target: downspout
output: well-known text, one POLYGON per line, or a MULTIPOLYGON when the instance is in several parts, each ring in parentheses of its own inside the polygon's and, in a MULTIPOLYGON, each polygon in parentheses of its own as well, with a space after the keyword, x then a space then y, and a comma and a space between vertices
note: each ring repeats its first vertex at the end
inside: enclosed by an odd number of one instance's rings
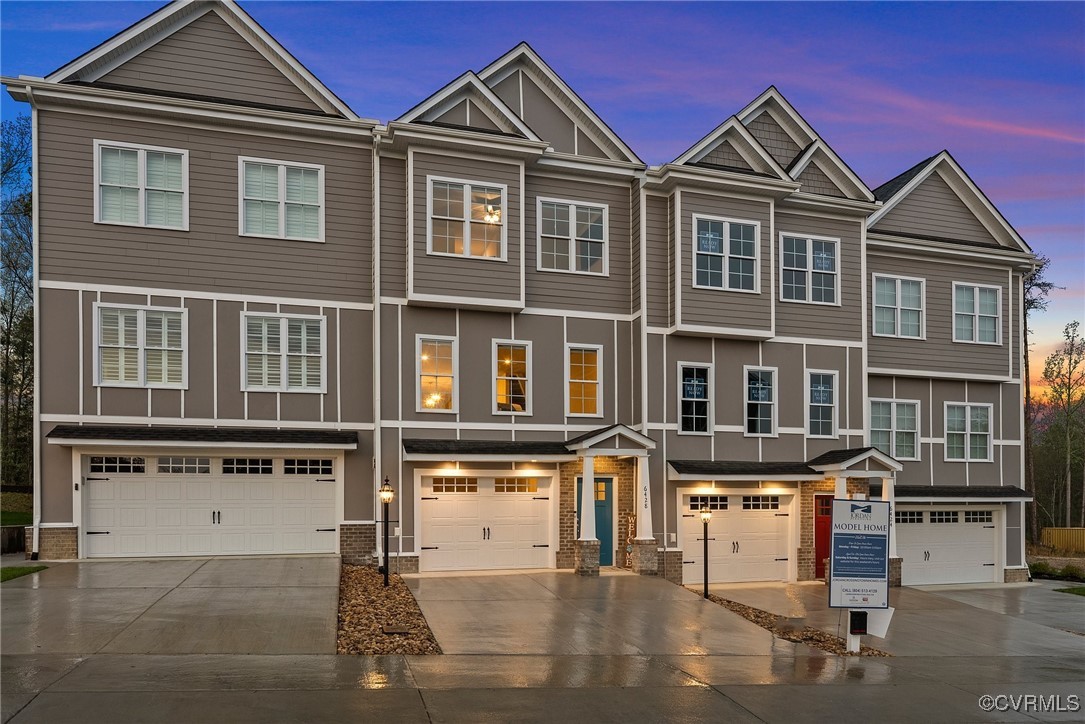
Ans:
POLYGON ((40 415, 41 407, 40 384, 40 317, 39 224, 39 213, 40 201, 38 184, 39 176, 38 109, 35 103, 33 89, 26 85, 25 91, 31 106, 32 130, 32 245, 33 339, 34 343, 33 360, 34 379, 33 384, 34 395, 32 416, 33 422, 33 458, 32 469, 33 507, 31 560, 38 560, 40 551, 41 503, 41 432, 40 415))
POLYGON ((380 221, 381 190, 380 183, 380 146, 383 140, 380 128, 376 127, 373 132, 372 155, 372 201, 373 205, 372 222, 372 296, 373 300, 372 343, 373 376, 372 380, 374 433, 373 438, 373 520, 377 519, 379 496, 379 490, 383 476, 382 464, 381 391, 381 359, 380 346, 381 338, 380 237, 381 232, 380 221))

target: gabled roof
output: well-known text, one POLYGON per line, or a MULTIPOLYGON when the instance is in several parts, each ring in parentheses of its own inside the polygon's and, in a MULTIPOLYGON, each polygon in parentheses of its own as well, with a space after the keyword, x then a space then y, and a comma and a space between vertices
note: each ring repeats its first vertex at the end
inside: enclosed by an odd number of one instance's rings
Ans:
POLYGON ((637 446, 646 449, 655 449, 655 441, 621 424, 616 424, 583 433, 566 441, 415 439, 403 439, 403 451, 413 460, 446 460, 451 458, 467 456, 498 458, 502 456, 524 458, 573 459, 597 443, 619 436, 625 437, 637 446))
POLYGON ((656 443, 650 438, 622 424, 616 424, 591 431, 570 439, 566 441, 566 447, 570 450, 580 450, 589 449, 596 444, 616 436, 621 436, 632 442, 637 446, 648 450, 655 449, 656 443))
POLYGON ((611 159, 639 164, 643 163, 636 154, 570 86, 554 71, 528 43, 522 42, 478 72, 478 77, 490 86, 496 85, 518 67, 522 67, 543 82, 540 86, 556 91, 569 116, 574 119, 578 128, 592 138, 611 159))
MULTIPOLYGON (((702 159, 723 142, 728 142, 757 173, 782 180, 792 180, 785 170, 763 147, 736 116, 731 116, 679 156, 673 163, 685 165, 698 165, 702 159)), ((746 172, 740 169, 734 169, 740 172, 746 172)))
POLYGON ((187 25, 211 11, 217 14, 303 93, 327 113, 355 120, 360 119, 352 110, 267 32, 233 0, 175 0, 51 73, 45 79, 51 82, 93 82, 187 25))
POLYGON ((913 191, 934 174, 939 175, 989 233, 1003 246, 1031 253, 1031 248, 968 175, 946 149, 878 187, 875 192, 877 197, 884 205, 868 219, 868 226, 873 232, 876 225, 913 191))
POLYGON ((992 499, 1003 500, 1032 500, 1033 496, 1023 489, 1015 486, 974 486, 918 485, 905 486, 897 485, 894 490, 894 497, 899 499, 982 500, 992 499))
POLYGON ((788 169, 791 178, 797 180, 812 163, 822 170, 837 187, 849 198, 873 202, 877 198, 866 185, 822 139, 818 138, 808 145, 804 150, 792 163, 788 169))
POLYGON ((873 447, 861 447, 863 448, 840 449, 827 452, 807 462, 813 469, 821 471, 832 470, 840 470, 845 471, 861 462, 872 460, 893 471, 899 471, 903 469, 902 465, 890 456, 873 447))
MULTIPOLYGON (((511 133, 535 141, 543 140, 472 71, 468 71, 418 104, 398 118, 398 122, 406 123, 415 122, 431 122, 466 98, 472 99, 494 124, 506 133, 511 133)), ((466 130, 479 130, 471 127, 466 130)))
POLYGON ((802 479, 822 479, 829 471, 847 473, 851 467, 872 458, 892 471, 899 471, 903 468, 896 460, 872 447, 832 450, 807 461, 780 461, 684 460, 667 460, 673 471, 684 479, 759 478, 770 476, 791 480, 802 479))

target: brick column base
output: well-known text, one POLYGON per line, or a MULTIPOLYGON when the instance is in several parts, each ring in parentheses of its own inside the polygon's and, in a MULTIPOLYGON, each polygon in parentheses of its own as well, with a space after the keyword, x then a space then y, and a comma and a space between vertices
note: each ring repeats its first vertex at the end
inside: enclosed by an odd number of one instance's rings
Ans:
POLYGON ((890 587, 900 587, 902 584, 902 567, 903 557, 889 557, 888 580, 890 587))
POLYGON ((1021 583, 1028 582, 1029 579, 1028 568, 1006 568, 1004 571, 1004 583, 1021 583))
POLYGON ((642 575, 657 575, 658 571, 658 561, 657 542, 653 537, 648 539, 635 539, 632 546, 633 548, 631 555, 633 572, 642 575))
POLYGON ((679 550, 659 549, 657 561, 657 575, 661 575, 668 581, 681 586, 683 582, 683 551, 679 550))
MULTIPOLYGON (((390 572, 393 574, 406 574, 419 572, 419 560, 418 556, 391 556, 389 562, 390 572)), ((382 566, 383 559, 377 563, 382 566)))
POLYGON ((377 527, 376 523, 344 523, 339 525, 339 539, 341 556, 343 563, 351 565, 377 565, 375 559, 377 527))
MULTIPOLYGON (((78 529, 74 527, 68 528, 39 528, 39 560, 69 560, 78 558, 78 529)), ((26 545, 26 559, 31 559, 33 544, 33 527, 26 527, 25 531, 26 545)))
POLYGON ((575 543, 575 570, 577 575, 586 576, 598 576, 600 567, 600 541, 596 540, 577 540, 575 543))

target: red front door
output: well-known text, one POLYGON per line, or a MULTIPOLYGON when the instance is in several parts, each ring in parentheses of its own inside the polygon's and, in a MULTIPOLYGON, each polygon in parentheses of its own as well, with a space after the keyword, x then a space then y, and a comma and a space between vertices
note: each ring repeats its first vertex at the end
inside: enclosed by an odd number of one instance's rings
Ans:
POLYGON ((815 578, 825 578, 825 560, 830 556, 831 524, 833 495, 817 495, 815 499, 814 534, 815 542, 815 578))

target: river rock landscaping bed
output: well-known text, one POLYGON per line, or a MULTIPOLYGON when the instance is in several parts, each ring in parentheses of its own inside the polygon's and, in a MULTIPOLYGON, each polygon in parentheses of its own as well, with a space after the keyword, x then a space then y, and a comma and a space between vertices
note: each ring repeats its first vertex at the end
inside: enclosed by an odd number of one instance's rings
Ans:
POLYGON ((383 576, 375 567, 343 565, 341 570, 339 602, 337 649, 339 654, 368 655, 387 655, 391 654, 412 655, 438 654, 442 652, 413 595, 401 577, 397 575, 391 575, 388 589, 383 586, 383 576))

